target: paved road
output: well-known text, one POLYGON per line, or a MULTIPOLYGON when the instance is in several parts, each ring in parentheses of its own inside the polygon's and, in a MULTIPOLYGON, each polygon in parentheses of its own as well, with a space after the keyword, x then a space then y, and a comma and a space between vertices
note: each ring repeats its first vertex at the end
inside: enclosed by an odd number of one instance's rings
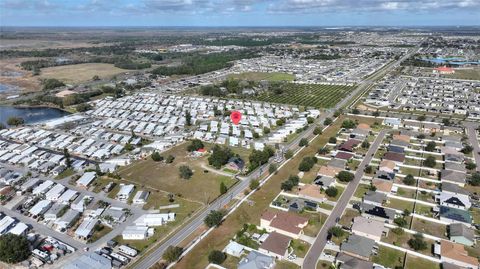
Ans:
POLYGON ((477 138, 476 129, 479 125, 478 123, 469 122, 465 122, 464 124, 467 130, 467 133, 469 141, 473 148, 473 155, 477 166, 476 169, 479 173, 480 171, 480 148, 479 143, 477 138))
POLYGON ((318 260, 327 242, 328 229, 336 224, 336 219, 341 217, 351 198, 358 186, 364 174, 364 169, 371 161, 374 154, 380 145, 384 138, 388 130, 382 130, 372 144, 365 157, 358 167, 355 174, 354 180, 348 184, 344 192, 340 198, 318 234, 316 239, 310 248, 304 260, 302 268, 307 269, 315 269, 318 260))

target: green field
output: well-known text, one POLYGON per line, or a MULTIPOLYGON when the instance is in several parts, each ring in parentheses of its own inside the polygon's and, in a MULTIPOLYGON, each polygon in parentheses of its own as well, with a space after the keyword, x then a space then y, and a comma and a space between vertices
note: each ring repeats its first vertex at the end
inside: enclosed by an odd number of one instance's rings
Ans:
POLYGON ((278 72, 274 72, 270 73, 266 72, 247 72, 243 73, 237 74, 232 74, 228 76, 228 78, 235 79, 245 80, 260 81, 264 80, 273 81, 293 81, 295 78, 295 76, 291 74, 278 72))
POLYGON ((302 84, 288 83, 283 88, 283 92, 279 94, 269 91, 263 93, 256 97, 258 100, 267 102, 288 104, 302 106, 321 108, 330 108, 336 105, 341 100, 347 96, 354 88, 354 86, 336 85, 312 84, 302 84))

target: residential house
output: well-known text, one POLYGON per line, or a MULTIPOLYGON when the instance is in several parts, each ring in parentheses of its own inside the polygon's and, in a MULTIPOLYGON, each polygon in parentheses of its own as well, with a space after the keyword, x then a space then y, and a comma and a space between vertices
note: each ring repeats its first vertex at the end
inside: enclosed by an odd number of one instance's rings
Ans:
POLYGON ((446 182, 453 183, 459 185, 460 187, 464 187, 466 182, 466 174, 464 173, 451 170, 447 170, 443 169, 440 173, 440 178, 443 184, 443 182, 446 182))
POLYGON ((350 139, 340 144, 341 145, 337 148, 342 151, 353 152, 358 145, 362 143, 362 141, 360 140, 354 139, 350 139))
POLYGON ((376 242, 381 240, 382 235, 388 235, 389 228, 384 227, 384 223, 377 220, 366 218, 362 216, 358 216, 354 218, 352 228, 351 226, 352 233, 361 236, 372 239, 376 242))
POLYGON ((363 202, 366 203, 377 206, 382 206, 383 203, 387 200, 387 196, 386 194, 374 191, 368 191, 363 197, 363 202))
POLYGON ((81 187, 86 188, 95 180, 96 176, 96 172, 85 172, 76 182, 78 187, 81 187))
POLYGON ((242 245, 234 241, 230 241, 228 245, 224 248, 223 252, 235 257, 240 257, 243 255, 245 247, 242 245))
POLYGON ((322 190, 323 188, 324 190, 328 189, 330 187, 334 187, 336 182, 335 178, 334 177, 319 175, 318 174, 313 183, 316 185, 320 186, 322 190))
POLYGON ((273 269, 275 266, 275 258, 270 256, 268 256, 257 251, 253 250, 247 255, 247 256, 242 258, 238 264, 238 269, 273 269))
POLYGON ((150 214, 146 214, 142 215, 137 219, 134 221, 135 225, 140 226, 154 227, 163 225, 167 223, 175 220, 176 214, 174 213, 152 213, 150 214))
POLYGON ((459 209, 445 206, 440 206, 439 211, 440 220, 451 224, 456 223, 462 223, 466 224, 470 226, 472 222, 472 217, 469 211, 459 209))
POLYGON ((309 200, 321 203, 325 201, 326 199, 325 195, 321 192, 321 187, 318 185, 310 184, 306 184, 302 186, 297 187, 299 188, 298 189, 297 193, 298 197, 309 200))
POLYGON ((382 160, 380 163, 379 167, 379 171, 382 171, 387 173, 391 173, 396 174, 394 173, 398 172, 398 169, 395 163, 395 162, 388 160, 382 160))
POLYGON ((372 181, 373 186, 375 186, 377 192, 382 192, 387 194, 392 192, 393 182, 390 180, 385 180, 377 178, 373 178, 372 181))
POLYGON ((343 242, 340 247, 340 250, 344 253, 357 258, 368 261, 373 251, 373 248, 375 244, 374 240, 364 237, 357 235, 353 234, 348 237, 347 241, 343 242))
POLYGON ((405 154, 401 153, 390 152, 386 152, 383 157, 384 160, 388 160, 393 161, 396 165, 400 165, 404 163, 405 159, 405 154))
POLYGON ((140 204, 145 204, 150 194, 150 192, 146 191, 138 191, 135 195, 132 201, 133 204, 142 205, 140 204))
POLYGON ((471 203, 468 196, 454 194, 446 192, 441 192, 435 196, 436 201, 441 205, 460 209, 467 210, 471 207, 471 203))
POLYGON ((303 229, 308 223, 308 219, 297 215, 293 213, 282 212, 272 211, 266 211, 261 215, 260 226, 266 229, 269 233, 275 231, 281 234, 288 236, 292 238, 297 239, 303 234, 303 229))
POLYGON ((265 254, 273 256, 278 259, 281 260, 288 254, 288 250, 290 243, 292 239, 288 236, 278 233, 274 231, 270 233, 264 242, 260 245, 259 250, 261 252, 265 253, 265 254))
POLYGON ((469 256, 463 245, 445 240, 441 240, 440 244, 435 244, 435 254, 440 256, 441 261, 444 262, 467 268, 478 268, 479 264, 477 258, 469 256))
POLYGON ((381 207, 366 203, 361 203, 360 208, 363 214, 371 217, 378 220, 383 221, 387 221, 390 223, 392 223, 396 216, 396 211, 392 209, 388 208, 381 207))
POLYGON ((335 259, 335 260, 337 267, 335 268, 350 269, 370 269, 374 268, 373 264, 372 262, 361 259, 359 259, 353 256, 352 256, 342 252, 338 253, 335 259))
POLYGON ((151 228, 144 226, 127 226, 122 233, 122 236, 123 240, 144 240, 148 238, 150 234, 149 235, 149 230, 150 228, 153 233, 153 228, 151 228))
POLYGON ((449 237, 452 242, 459 243, 468 246, 473 246, 475 243, 475 238, 476 236, 474 230, 461 223, 454 223, 449 225, 449 237))
POLYGON ((75 236, 79 237, 78 238, 86 240, 87 239, 92 235, 94 231, 94 227, 98 224, 99 220, 95 218, 87 217, 86 217, 78 227, 75 231, 75 236))
POLYGON ((134 191, 135 187, 133 184, 120 184, 120 189, 116 195, 116 199, 123 202, 126 202, 133 191, 134 191))

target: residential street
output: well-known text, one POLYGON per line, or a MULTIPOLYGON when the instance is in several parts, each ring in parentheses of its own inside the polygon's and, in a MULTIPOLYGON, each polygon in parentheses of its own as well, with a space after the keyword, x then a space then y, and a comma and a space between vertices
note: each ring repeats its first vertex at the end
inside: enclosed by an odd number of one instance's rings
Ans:
POLYGON ((341 217, 347 206, 351 197, 352 197, 360 182, 364 174, 364 169, 371 161, 375 152, 381 144, 388 130, 382 130, 378 135, 372 144, 365 157, 358 167, 355 174, 354 180, 350 182, 338 201, 336 205, 327 219, 319 233, 317 234, 317 238, 310 248, 304 260, 302 268, 307 269, 315 269, 319 258, 327 242, 328 229, 336 224, 336 219, 341 217))
POLYGON ((469 122, 465 122, 464 125, 465 125, 469 141, 473 148, 473 155, 475 160, 476 166, 477 164, 476 170, 480 172, 480 148, 479 143, 477 137, 476 129, 479 125, 477 123, 469 122))

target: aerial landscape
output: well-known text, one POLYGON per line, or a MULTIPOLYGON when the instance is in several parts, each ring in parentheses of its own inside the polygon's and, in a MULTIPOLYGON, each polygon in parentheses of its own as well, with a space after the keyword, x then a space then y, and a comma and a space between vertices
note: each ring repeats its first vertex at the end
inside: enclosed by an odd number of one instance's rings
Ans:
POLYGON ((395 1, 373 0, 346 1, 332 0, 111 0, 46 1, 0 0, 0 268, 93 269, 274 269, 480 269, 480 1, 411 0, 395 1))

